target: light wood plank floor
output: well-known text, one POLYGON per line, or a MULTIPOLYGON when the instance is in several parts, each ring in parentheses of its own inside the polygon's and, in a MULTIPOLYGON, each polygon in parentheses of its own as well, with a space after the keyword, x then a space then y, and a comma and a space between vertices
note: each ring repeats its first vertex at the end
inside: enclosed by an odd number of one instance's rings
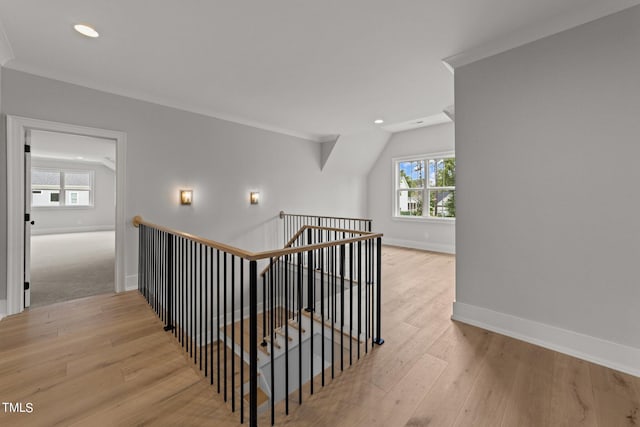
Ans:
MULTIPOLYGON (((323 388, 317 382, 313 397, 305 393, 302 407, 290 401, 290 415, 285 417, 283 405, 277 405, 276 425, 312 426, 640 426, 640 379, 545 349, 449 320, 454 293, 454 257, 407 249, 383 247, 383 337, 387 341, 323 388)), ((5 402, 33 402, 32 414, 6 414, 0 405, 0 426, 100 425, 226 426, 240 423, 193 365, 171 335, 162 330, 162 325, 140 295, 133 293, 93 297, 36 309, 0 321, 0 401, 5 402)), ((260 419, 260 425, 269 425, 268 411, 260 419)))

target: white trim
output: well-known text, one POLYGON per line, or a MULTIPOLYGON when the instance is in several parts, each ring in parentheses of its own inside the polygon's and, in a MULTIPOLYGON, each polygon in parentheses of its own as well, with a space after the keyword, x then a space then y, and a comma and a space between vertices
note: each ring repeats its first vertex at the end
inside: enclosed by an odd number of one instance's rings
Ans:
MULTIPOLYGON (((398 164, 403 161, 412 160, 433 160, 439 158, 455 158, 455 151, 445 151, 426 154, 404 155, 405 156, 392 157, 391 161, 392 167, 392 185, 393 201, 391 205, 392 209, 391 216, 392 220, 409 220, 430 222, 434 220, 440 221, 444 219, 447 219, 455 221, 455 218, 449 218, 425 216, 415 217, 403 216, 397 214, 399 201, 399 180, 400 174, 398 168, 398 164)), ((420 190, 423 194, 423 200, 427 200, 427 193, 431 187, 428 186, 428 171, 427 169, 425 176, 425 185, 420 190)), ((445 187, 437 187, 441 189, 445 189, 445 187)), ((455 192, 455 187, 451 187, 452 188, 455 192)), ((424 167, 428 169, 428 165, 424 167)))
POLYGON ((444 244, 427 242, 423 242, 408 240, 390 238, 383 235, 382 242, 385 245, 395 246, 409 248, 441 253, 451 254, 455 254, 455 245, 444 244))
POLYGON ((636 2, 606 2, 593 2, 589 5, 576 10, 569 10, 564 13, 560 13, 534 26, 525 26, 516 31, 508 33, 489 41, 443 59, 443 63, 450 69, 456 69, 477 61, 490 57, 573 28, 621 11, 634 6, 636 2))
POLYGON ((24 236, 23 232, 24 212, 24 138, 27 130, 40 130, 81 135, 114 140, 116 144, 116 243, 115 292, 123 292, 125 288, 124 268, 125 264, 125 221, 126 134, 123 132, 86 127, 23 117, 7 115, 7 121, 7 278, 7 315, 14 314, 22 311, 24 304, 24 293, 22 289, 24 278, 23 264, 24 260, 24 236))
POLYGON ((0 320, 2 320, 2 318, 6 317, 7 313, 7 300, 5 299, 0 299, 0 320))
POLYGON ((115 230, 115 225, 96 225, 94 226, 82 226, 72 227, 52 228, 36 229, 32 227, 32 235, 43 235, 62 234, 79 233, 90 232, 107 231, 111 231, 115 230))
POLYGON ((455 151, 445 151, 443 152, 438 152, 408 155, 393 157, 392 160, 394 164, 399 161, 421 159, 425 158, 429 159, 442 158, 455 158, 455 151))
POLYGON ((454 302, 452 319, 458 321, 469 324, 563 353, 636 376, 640 376, 640 349, 616 343, 591 336, 503 313, 480 307, 460 302, 454 302))
POLYGON ((138 288, 138 275, 137 274, 133 275, 126 276, 125 289, 125 291, 130 291, 137 290, 138 288))
POLYGON ((392 219, 393 221, 408 222, 423 222, 428 223, 448 225, 455 226, 456 218, 448 217, 429 217, 407 216, 393 216, 392 219))

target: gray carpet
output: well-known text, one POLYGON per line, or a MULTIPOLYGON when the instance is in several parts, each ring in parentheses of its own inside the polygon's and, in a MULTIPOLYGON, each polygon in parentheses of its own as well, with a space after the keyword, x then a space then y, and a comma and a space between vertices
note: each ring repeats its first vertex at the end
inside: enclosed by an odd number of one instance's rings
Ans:
POLYGON ((41 306, 59 302, 100 294, 114 292, 115 254, 115 234, 112 230, 101 232, 78 233, 32 236, 31 243, 31 307, 41 306))

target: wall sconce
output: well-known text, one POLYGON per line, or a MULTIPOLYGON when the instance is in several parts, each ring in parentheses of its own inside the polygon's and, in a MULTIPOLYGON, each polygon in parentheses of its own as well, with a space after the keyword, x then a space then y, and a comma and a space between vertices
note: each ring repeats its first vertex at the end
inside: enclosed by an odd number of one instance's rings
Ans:
POLYGON ((250 202, 252 205, 256 205, 259 204, 260 194, 259 192, 251 192, 250 195, 250 202))
POLYGON ((180 190, 180 204, 183 205, 190 205, 192 204, 193 196, 193 190, 180 190))

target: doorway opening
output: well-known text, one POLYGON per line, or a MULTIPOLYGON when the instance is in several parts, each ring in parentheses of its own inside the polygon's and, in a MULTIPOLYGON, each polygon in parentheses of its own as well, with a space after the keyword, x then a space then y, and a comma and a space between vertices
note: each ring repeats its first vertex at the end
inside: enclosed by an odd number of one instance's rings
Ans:
POLYGON ((25 226, 25 264, 30 270, 25 272, 30 287, 25 293, 25 307, 35 307, 115 291, 115 248, 116 144, 114 140, 65 133, 36 130, 27 130, 27 140, 30 147, 30 161, 26 160, 26 176, 30 175, 30 186, 26 185, 25 203, 30 204, 30 221, 25 226))
MULTIPOLYGON (((110 291, 122 292, 127 289, 125 278, 125 172, 126 134, 121 132, 7 115, 7 122, 7 265, 6 315, 19 313, 31 304, 32 242, 34 251, 42 250, 53 257, 84 243, 71 241, 84 233, 105 233, 102 235, 85 236, 85 242, 95 246, 83 251, 84 260, 77 254, 69 257, 85 267, 97 259, 102 252, 113 253, 111 260, 107 257, 105 273, 110 291), (84 142, 84 147, 106 145, 111 147, 110 154, 100 154, 94 151, 54 149, 55 143, 48 142, 38 143, 38 138, 43 136, 73 141, 77 144, 84 142), (91 219, 87 216, 63 216, 64 211, 73 210, 76 214, 97 211, 98 196, 111 192, 110 209, 99 210, 111 217, 111 221, 91 219), (112 167, 111 190, 102 189, 96 178, 108 168, 112 167), (66 250, 51 248, 53 235, 67 235, 66 242, 58 242, 66 246, 66 250), (35 155, 30 151, 34 143, 35 155)), ((38 305, 89 295, 85 292, 103 293, 92 286, 92 279, 88 271, 96 272, 102 268, 95 265, 75 274, 77 286, 49 299, 43 294, 33 302, 38 305), (80 282, 84 279, 89 291, 81 290, 80 282)), ((60 274, 71 274, 71 266, 62 267, 60 260, 52 259, 42 267, 42 274, 32 271, 38 276, 54 278, 56 268, 60 274)))

